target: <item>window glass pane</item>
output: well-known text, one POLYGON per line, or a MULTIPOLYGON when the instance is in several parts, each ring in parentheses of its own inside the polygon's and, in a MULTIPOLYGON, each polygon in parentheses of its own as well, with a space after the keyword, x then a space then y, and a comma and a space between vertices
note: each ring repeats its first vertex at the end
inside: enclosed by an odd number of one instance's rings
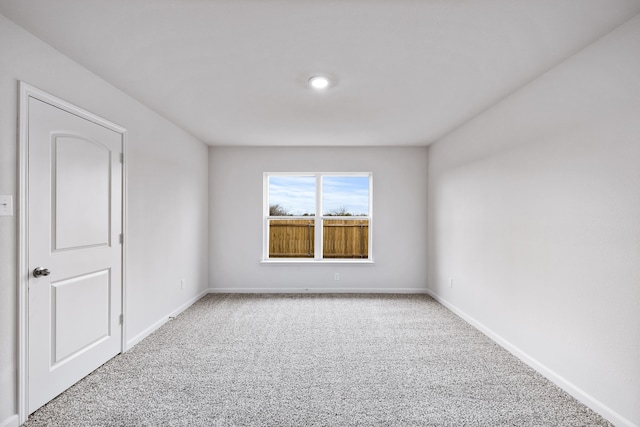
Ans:
POLYGON ((270 216, 309 215, 315 215, 315 183, 316 181, 314 176, 269 176, 269 204, 270 216))
POLYGON ((325 219, 323 222, 323 258, 359 258, 364 259, 368 258, 368 241, 369 223, 368 219, 344 219, 334 220, 325 219))
POLYGON ((314 220, 289 220, 271 219, 269 222, 269 258, 314 258, 314 236, 315 232, 314 225, 314 220))
POLYGON ((369 215, 369 177, 365 176, 325 176, 323 179, 323 193, 322 197, 323 205, 323 215, 342 216, 365 216, 369 215))

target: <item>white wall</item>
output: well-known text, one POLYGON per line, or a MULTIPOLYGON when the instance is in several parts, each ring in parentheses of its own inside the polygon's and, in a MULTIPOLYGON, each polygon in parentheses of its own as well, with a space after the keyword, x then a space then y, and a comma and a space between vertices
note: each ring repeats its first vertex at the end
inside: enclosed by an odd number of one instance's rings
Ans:
POLYGON ((210 147, 210 285, 213 291, 254 291, 258 292, 281 291, 303 291, 307 288, 310 292, 337 291, 423 292, 426 288, 426 215, 427 207, 426 182, 427 147, 409 148, 300 148, 210 147), (373 251, 375 264, 371 265, 285 265, 261 264, 263 242, 262 217, 263 189, 263 172, 306 172, 373 172, 373 251), (340 272, 340 281, 334 281, 334 272, 340 272))
POLYGON ((620 425, 640 425, 640 15, 570 59, 434 145, 429 149, 429 288, 439 298, 512 348, 582 399, 620 425))
MULTIPOLYGON (((130 340, 162 321, 171 313, 205 291, 208 286, 207 147, 197 140, 4 18, 0 16, 0 194, 17 195, 17 159, 18 79, 26 82, 127 128, 128 226, 126 266, 127 270, 127 335, 130 340), (186 290, 180 290, 180 278, 187 279, 186 290)), ((0 218, 0 425, 16 423, 17 293, 17 216, 0 218)))

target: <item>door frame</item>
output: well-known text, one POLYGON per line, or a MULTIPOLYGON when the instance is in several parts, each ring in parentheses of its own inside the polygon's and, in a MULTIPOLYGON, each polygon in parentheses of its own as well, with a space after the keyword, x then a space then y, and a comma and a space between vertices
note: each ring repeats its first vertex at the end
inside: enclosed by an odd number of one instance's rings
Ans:
POLYGON ((120 134, 122 139, 122 186, 121 191, 122 213, 122 228, 123 238, 121 248, 121 311, 123 318, 121 326, 121 332, 120 354, 126 350, 126 324, 127 320, 126 311, 126 271, 125 258, 127 235, 127 223, 126 192, 127 186, 126 161, 126 129, 83 109, 19 80, 19 136, 18 159, 18 270, 18 362, 17 396, 19 424, 26 422, 28 415, 28 369, 29 353, 28 326, 29 312, 28 281, 29 277, 28 242, 29 233, 28 226, 28 196, 29 187, 28 176, 29 170, 28 157, 29 151, 28 128, 29 98, 34 98, 106 128, 120 134))

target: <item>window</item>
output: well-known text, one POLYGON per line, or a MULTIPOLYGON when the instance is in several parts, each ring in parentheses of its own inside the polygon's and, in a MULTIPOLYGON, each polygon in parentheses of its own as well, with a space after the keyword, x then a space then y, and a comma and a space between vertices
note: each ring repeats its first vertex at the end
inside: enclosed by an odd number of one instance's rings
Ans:
POLYGON ((264 173, 264 260, 273 260, 371 260, 371 236, 372 214, 371 210, 372 178, 371 173, 264 173))

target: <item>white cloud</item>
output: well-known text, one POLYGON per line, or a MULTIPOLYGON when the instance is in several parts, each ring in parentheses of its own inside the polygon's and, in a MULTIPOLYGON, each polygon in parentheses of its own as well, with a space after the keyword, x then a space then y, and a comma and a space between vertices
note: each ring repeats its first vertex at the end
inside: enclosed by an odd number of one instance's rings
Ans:
POLYGON ((286 211, 293 215, 315 214, 315 177, 311 176, 271 176, 269 179, 269 204, 272 205, 278 204, 283 207, 286 211))

